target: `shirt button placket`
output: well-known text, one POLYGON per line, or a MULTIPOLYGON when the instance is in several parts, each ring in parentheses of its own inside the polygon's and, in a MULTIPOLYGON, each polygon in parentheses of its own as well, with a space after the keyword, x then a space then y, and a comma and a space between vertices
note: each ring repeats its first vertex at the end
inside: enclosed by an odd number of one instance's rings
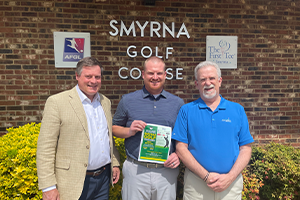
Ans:
POLYGON ((216 128, 216 123, 214 114, 216 113, 213 113, 211 117, 212 119, 211 118, 212 122, 212 127, 215 128, 216 128))

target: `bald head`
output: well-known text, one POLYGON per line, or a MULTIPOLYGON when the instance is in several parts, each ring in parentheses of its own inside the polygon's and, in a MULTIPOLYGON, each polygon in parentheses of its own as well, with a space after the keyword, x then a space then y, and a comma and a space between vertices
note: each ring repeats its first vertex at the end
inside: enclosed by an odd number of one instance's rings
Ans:
POLYGON ((165 64, 163 60, 162 59, 155 56, 153 56, 149 58, 144 62, 144 72, 146 69, 145 70, 146 67, 148 62, 153 62, 151 63, 158 64, 163 63, 164 67, 164 72, 165 70, 165 64))

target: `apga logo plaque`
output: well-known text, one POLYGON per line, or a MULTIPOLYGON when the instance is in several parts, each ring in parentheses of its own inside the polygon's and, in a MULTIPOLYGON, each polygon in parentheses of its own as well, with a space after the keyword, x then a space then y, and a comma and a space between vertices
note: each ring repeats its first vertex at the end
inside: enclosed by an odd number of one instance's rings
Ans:
POLYGON ((66 62, 76 62, 82 59, 84 54, 84 38, 65 38, 64 44, 63 61, 66 62))

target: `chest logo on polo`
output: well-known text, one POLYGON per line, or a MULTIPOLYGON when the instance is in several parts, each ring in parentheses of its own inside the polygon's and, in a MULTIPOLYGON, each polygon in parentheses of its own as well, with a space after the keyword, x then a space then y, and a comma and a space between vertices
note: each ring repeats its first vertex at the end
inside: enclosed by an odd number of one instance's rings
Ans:
POLYGON ((223 122, 231 123, 231 121, 228 117, 228 119, 222 119, 223 122))

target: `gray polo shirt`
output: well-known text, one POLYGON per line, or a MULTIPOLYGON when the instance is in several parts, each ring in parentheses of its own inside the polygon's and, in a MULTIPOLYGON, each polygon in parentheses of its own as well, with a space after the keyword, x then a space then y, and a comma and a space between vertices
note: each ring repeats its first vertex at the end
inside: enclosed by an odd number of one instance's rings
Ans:
MULTIPOLYGON (((143 90, 138 90, 134 92, 127 94, 123 95, 119 103, 115 114, 113 118, 113 125, 116 125, 126 127, 130 127, 131 123, 135 120, 141 120, 147 123, 162 125, 171 127, 173 129, 178 113, 182 105, 184 105, 184 101, 180 98, 164 90, 156 98, 146 90, 144 85, 143 90)), ((138 158, 140 141, 141 139, 141 132, 138 132, 133 136, 125 139, 125 148, 127 156, 137 160, 138 158)), ((170 152, 174 152, 174 148, 175 147, 171 148, 170 152)))

